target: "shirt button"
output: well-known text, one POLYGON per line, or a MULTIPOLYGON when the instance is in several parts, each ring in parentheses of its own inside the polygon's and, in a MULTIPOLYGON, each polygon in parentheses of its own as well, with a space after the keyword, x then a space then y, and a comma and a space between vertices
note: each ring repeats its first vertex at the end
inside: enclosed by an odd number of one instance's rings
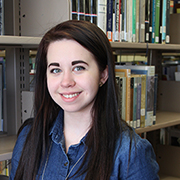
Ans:
POLYGON ((67 166, 68 164, 68 162, 64 163, 64 166, 67 166))

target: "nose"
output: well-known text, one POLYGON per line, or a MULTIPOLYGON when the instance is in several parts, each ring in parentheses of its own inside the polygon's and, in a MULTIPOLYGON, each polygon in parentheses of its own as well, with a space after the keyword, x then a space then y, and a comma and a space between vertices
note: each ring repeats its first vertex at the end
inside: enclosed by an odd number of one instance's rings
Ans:
POLYGON ((61 82, 61 87, 65 88, 72 87, 76 84, 75 83, 72 72, 68 71, 64 72, 63 71, 61 82))

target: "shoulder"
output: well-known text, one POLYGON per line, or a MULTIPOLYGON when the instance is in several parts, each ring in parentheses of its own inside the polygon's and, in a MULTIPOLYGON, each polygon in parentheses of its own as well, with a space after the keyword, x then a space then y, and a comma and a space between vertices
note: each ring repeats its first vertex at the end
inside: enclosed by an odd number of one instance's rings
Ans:
POLYGON ((136 134, 134 130, 125 130, 119 138, 116 147, 115 160, 115 164, 119 168, 115 170, 119 172, 123 172, 121 175, 121 179, 129 179, 127 180, 134 179, 153 180, 158 179, 158 175, 157 175, 159 168, 159 167, 156 161, 156 157, 153 149, 152 146, 148 140, 144 139, 143 139, 137 134, 136 134))

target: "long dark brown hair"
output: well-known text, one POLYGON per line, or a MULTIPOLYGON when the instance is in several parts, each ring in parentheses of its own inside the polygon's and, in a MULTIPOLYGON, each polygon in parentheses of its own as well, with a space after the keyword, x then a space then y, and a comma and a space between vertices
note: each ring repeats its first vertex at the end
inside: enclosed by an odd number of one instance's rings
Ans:
POLYGON ((46 150, 48 147, 49 132, 61 108, 53 101, 48 91, 47 86, 46 72, 47 66, 47 52, 50 43, 63 39, 71 39, 76 41, 92 53, 96 59, 100 73, 108 66, 108 79, 104 85, 100 87, 96 97, 96 99, 92 109, 92 118, 93 120, 92 127, 89 131, 86 139, 86 143, 88 147, 88 159, 85 157, 88 162, 86 169, 81 168, 82 171, 87 173, 85 180, 108 180, 111 174, 113 163, 115 145, 118 138, 123 130, 124 124, 120 117, 118 109, 118 91, 116 86, 113 56, 111 46, 105 34, 95 25, 85 21, 68 20, 54 27, 45 34, 40 43, 37 54, 36 61, 36 80, 35 89, 34 112, 34 119, 32 123, 32 126, 26 140, 19 163, 16 174, 15 179, 16 180, 22 179, 29 180, 35 179, 37 173, 40 166, 46 150))

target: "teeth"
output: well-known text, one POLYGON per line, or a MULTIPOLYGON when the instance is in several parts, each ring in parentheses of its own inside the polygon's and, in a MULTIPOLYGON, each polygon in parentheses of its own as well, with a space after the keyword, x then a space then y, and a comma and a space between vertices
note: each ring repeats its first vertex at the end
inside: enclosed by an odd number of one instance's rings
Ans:
POLYGON ((74 94, 64 95, 64 94, 62 95, 66 98, 72 98, 78 95, 80 93, 76 93, 74 94))

